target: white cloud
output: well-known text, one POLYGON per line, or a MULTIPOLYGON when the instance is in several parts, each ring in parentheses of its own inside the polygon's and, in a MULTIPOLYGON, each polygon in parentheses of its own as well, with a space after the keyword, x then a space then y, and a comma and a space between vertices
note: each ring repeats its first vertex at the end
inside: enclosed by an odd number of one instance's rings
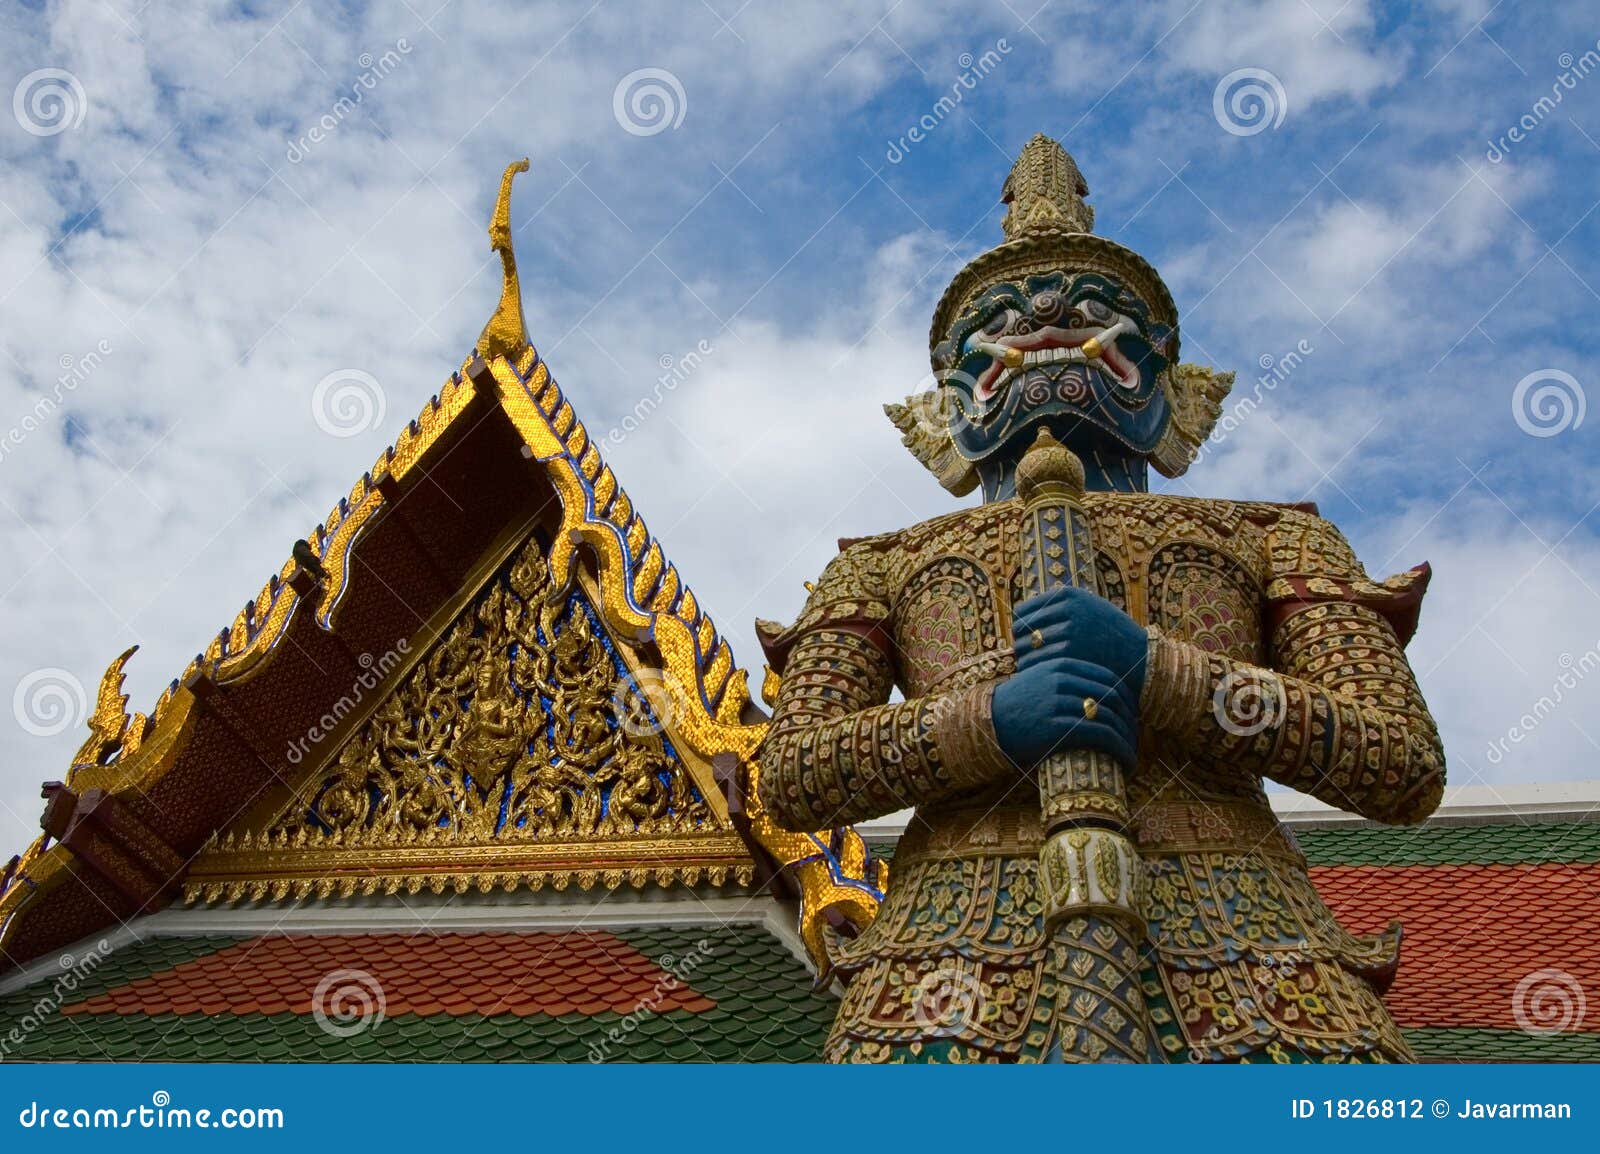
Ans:
POLYGON ((1592 778, 1600 751, 1600 669, 1600 615, 1595 577, 1600 553, 1593 540, 1568 536, 1572 526, 1553 516, 1525 523, 1494 496, 1492 472, 1481 482, 1470 482, 1443 512, 1430 507, 1406 511, 1387 532, 1376 535, 1367 559, 1374 569, 1401 568, 1427 558, 1437 574, 1410 656, 1444 735, 1452 782, 1462 784, 1592 778), (1556 708, 1538 705, 1546 697, 1556 708))
MULTIPOLYGON (((819 201, 815 168, 840 133, 907 79, 884 123, 906 124, 956 72, 961 51, 981 51, 1001 36, 1037 48, 1002 5, 750 6, 725 30, 704 7, 453 3, 426 29, 402 8, 264 13, 146 9, 129 31, 110 5, 59 6, 9 40, 7 82, 38 66, 73 69, 91 102, 82 128, 40 139, 0 116, 0 434, 22 422, 64 369, 105 342, 111 351, 0 463, 0 539, 10 563, 0 579, 0 693, 40 666, 69 668, 91 693, 109 658, 137 640, 128 689, 141 709, 235 613, 461 360, 499 293, 483 229, 502 165, 527 152, 536 170, 519 184, 515 217, 531 331, 593 431, 617 423, 660 373, 656 359, 709 339, 715 350, 647 424, 608 454, 651 525, 749 666, 760 671, 750 618, 791 616, 840 536, 883 531, 950 508, 952 502, 903 450, 879 407, 919 385, 931 304, 961 260, 996 237, 989 222, 962 239, 859 223, 878 185, 819 201), (613 121, 612 88, 625 72, 650 65, 677 72, 689 105, 681 129, 642 140, 613 121), (368 434, 340 440, 319 431, 309 404, 318 379, 344 367, 371 373, 385 389, 387 420, 368 434), (297 164, 284 154, 358 82, 362 54, 390 51, 405 38, 403 60, 297 164), (830 261, 827 279, 801 269, 819 255, 830 261)), ((1493 196, 1472 187, 1352 304, 1349 348, 1318 339, 1317 360, 1195 474, 1204 493, 1292 499, 1338 459, 1373 398, 1381 351, 1357 340, 1372 315, 1442 297, 1450 271, 1475 266, 1518 232, 1493 196)), ((1205 4, 1154 51, 1118 98, 1251 65, 1281 71, 1294 115, 1381 96, 1402 56, 1376 39, 1371 5, 1356 0, 1322 27, 1302 5, 1205 4)), ((1442 201, 1457 169, 1436 159, 1394 177, 1417 191, 1352 183, 1363 213, 1336 199, 1311 201, 1262 255, 1319 312, 1337 308, 1442 201)), ((1316 330, 1305 312, 1250 260, 1195 312, 1188 345, 1252 359, 1316 330)), ((1039 128, 1065 130, 1100 94, 1046 84, 1017 52, 984 84, 982 121, 1007 147, 1039 128)), ((0 846, 21 847, 36 828, 37 781, 62 775, 82 731, 41 739, 1 726, 0 846)), ((1197 301, 1256 238, 1211 235, 1185 250, 1156 254, 1182 299, 1197 301)), ((1497 542, 1489 530, 1439 549, 1440 575, 1423 636, 1473 624, 1446 565, 1479 565, 1497 542)), ((1182 11, 1176 7, 1113 67, 1097 55, 1094 74, 1109 85, 1182 11)), ((1559 640, 1551 616, 1518 659, 1535 676, 1559 640)), ((1127 182, 1151 138, 1138 135, 1094 186, 1127 182)), ((1561 745, 1541 776, 1585 776, 1581 749, 1561 745)), ((1076 26, 1081 9, 1057 3, 1037 23, 1047 39, 1076 26)), ((1004 161, 977 135, 972 163, 1001 176, 1004 161)), ((1083 131, 1115 148, 1117 123, 1096 113, 1083 131)), ((1520 207, 1515 173, 1484 177, 1520 207)), ((1541 603, 1587 604, 1557 580, 1541 603)), ((1504 423, 1508 380, 1485 407, 1504 423)), ((1367 448, 1345 465, 1371 467, 1367 448)))

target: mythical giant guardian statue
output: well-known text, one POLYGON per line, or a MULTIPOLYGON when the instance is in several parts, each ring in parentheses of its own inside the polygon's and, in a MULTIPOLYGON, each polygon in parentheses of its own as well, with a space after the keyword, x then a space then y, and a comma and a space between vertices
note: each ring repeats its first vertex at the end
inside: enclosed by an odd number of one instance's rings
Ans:
POLYGON ((760 757, 759 798, 779 823, 798 830, 827 829, 915 806, 880 913, 866 931, 838 948, 846 993, 827 1051, 837 1061, 1407 1061, 1412 1054, 1378 997, 1397 965, 1398 929, 1373 939, 1346 933, 1318 896, 1293 837, 1275 818, 1262 784, 1268 778, 1374 820, 1417 823, 1438 805, 1444 781, 1443 750, 1403 650, 1415 628, 1427 567, 1374 583, 1337 529, 1305 506, 1149 494, 1147 470, 1182 475, 1217 421, 1232 376, 1180 362, 1177 308, 1157 272, 1135 252, 1094 234, 1085 180, 1062 146, 1040 135, 1027 145, 1005 185, 1005 241, 961 270, 938 304, 930 340, 939 393, 888 407, 908 446, 955 495, 982 486, 983 505, 842 546, 791 627, 760 627, 780 688, 760 757))

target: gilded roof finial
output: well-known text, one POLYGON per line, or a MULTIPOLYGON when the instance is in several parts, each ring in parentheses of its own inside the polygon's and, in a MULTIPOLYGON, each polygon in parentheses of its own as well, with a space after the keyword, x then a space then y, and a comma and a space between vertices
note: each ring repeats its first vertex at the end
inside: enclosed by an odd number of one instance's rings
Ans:
POLYGON ((1089 191, 1086 181, 1074 160, 1059 143, 1041 133, 1035 135, 1023 149, 1003 186, 1002 200, 1009 208, 1002 225, 1007 242, 1041 232, 1088 233, 1092 231, 1095 210, 1084 201, 1089 191))
POLYGON ((520 288, 513 249, 513 238, 510 225, 510 196, 514 175, 530 170, 530 162, 526 157, 509 165, 504 172, 495 210, 488 229, 492 248, 500 254, 503 268, 503 286, 501 299, 495 312, 483 330, 478 342, 478 354, 487 361, 501 354, 512 359, 529 344, 521 306, 520 288))

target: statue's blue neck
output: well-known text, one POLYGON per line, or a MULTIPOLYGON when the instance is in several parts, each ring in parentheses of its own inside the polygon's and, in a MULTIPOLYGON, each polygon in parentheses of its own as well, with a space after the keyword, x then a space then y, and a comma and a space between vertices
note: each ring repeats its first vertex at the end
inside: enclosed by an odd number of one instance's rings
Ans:
MULTIPOLYGON (((1102 451, 1091 451, 1081 455, 1085 471, 1085 485, 1088 492, 1148 492, 1148 463, 1143 457, 1116 456, 1102 451)), ((985 461, 977 465, 985 503, 1006 500, 1015 495, 1015 459, 985 461)))

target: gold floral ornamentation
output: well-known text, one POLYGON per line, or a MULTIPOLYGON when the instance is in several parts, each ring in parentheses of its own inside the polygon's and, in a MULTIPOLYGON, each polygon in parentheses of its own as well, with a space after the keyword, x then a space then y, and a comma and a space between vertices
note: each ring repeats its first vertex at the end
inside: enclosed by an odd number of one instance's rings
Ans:
POLYGON ((593 619, 590 604, 578 589, 554 598, 541 542, 531 537, 341 749, 334 761, 257 833, 230 834, 200 858, 186 882, 191 900, 273 895, 285 883, 289 892, 322 892, 325 878, 340 893, 355 893, 361 871, 386 892, 439 884, 489 887, 594 875, 608 885, 677 880, 687 868, 713 882, 751 879, 751 864, 731 826, 712 811, 651 710, 626 692, 632 676, 593 619))

